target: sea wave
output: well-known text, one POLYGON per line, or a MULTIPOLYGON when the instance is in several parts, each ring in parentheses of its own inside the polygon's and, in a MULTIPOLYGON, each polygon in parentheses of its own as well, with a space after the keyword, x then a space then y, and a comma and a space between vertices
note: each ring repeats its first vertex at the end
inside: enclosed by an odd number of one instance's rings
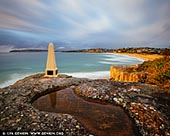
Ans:
POLYGON ((105 64, 113 64, 115 62, 107 61, 98 61, 98 63, 105 64))
POLYGON ((114 58, 113 58, 109 57, 111 58, 105 58, 102 60, 109 61, 114 62, 112 61, 116 62, 114 61, 118 62, 120 61, 120 59, 114 58))
POLYGON ((109 61, 98 61, 98 63, 103 64, 116 65, 120 65, 124 64, 124 66, 126 62, 124 61, 125 62, 121 62, 117 61, 119 62, 111 61, 113 62, 109 61))
POLYGON ((62 73, 65 74, 70 75, 74 77, 82 78, 97 79, 105 78, 109 78, 110 72, 111 71, 96 71, 94 72, 80 72, 66 73, 62 73))
POLYGON ((15 74, 11 74, 9 78, 9 80, 7 80, 2 83, 0 83, 0 88, 4 88, 5 87, 13 84, 17 81, 26 77, 27 76, 31 75, 32 73, 23 74, 13 73, 15 74))
POLYGON ((115 60, 119 61, 123 61, 121 60, 125 61, 126 60, 131 61, 135 59, 136 60, 140 60, 138 61, 144 62, 145 60, 144 59, 132 56, 130 56, 122 54, 111 54, 113 55, 109 54, 104 54, 103 56, 107 58, 104 58, 104 60, 109 61, 117 61, 115 60))
MULTIPOLYGON (((109 78, 109 76, 110 72, 108 71, 96 71, 94 72, 80 72, 66 73, 62 73, 60 74, 65 74, 73 76, 73 77, 82 78, 96 79, 103 78, 109 78)), ((0 83, 0 88, 4 88, 5 87, 13 84, 17 81, 22 79, 30 75, 35 74, 35 73, 20 74, 14 73, 16 74, 11 74, 9 80, 6 81, 2 83, 0 83)))

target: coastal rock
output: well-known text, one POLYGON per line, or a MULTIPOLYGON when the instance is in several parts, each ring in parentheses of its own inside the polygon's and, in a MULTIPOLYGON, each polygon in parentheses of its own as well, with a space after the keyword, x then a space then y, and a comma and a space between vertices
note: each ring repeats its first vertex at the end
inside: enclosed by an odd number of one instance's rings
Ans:
POLYGON ((43 78, 43 74, 36 74, 38 75, 34 75, 30 76, 18 81, 13 85, 2 89, 1 91, 0 98, 2 98, 0 101, 1 106, 0 107, 1 112, 0 115, 0 130, 3 131, 8 131, 6 130, 15 131, 54 131, 67 135, 73 134, 78 135, 90 135, 90 133, 76 120, 75 120, 73 116, 66 114, 59 114, 40 111, 34 108, 31 104, 32 101, 38 97, 42 95, 50 92, 53 91, 52 88, 56 89, 60 89, 68 87, 68 86, 77 85, 86 81, 88 81, 88 79, 83 79, 73 78, 69 76, 65 75, 59 75, 59 77, 55 79, 56 78, 43 78), (70 122, 74 122, 74 124, 72 123, 70 122))
POLYGON ((169 113, 166 109, 170 110, 170 101, 166 99, 162 96, 162 100, 166 103, 163 107, 157 97, 153 97, 154 94, 158 92, 162 92, 162 91, 159 87, 151 85, 146 85, 139 83, 114 82, 111 82, 107 80, 103 81, 104 80, 94 80, 94 81, 86 83, 80 84, 80 85, 76 87, 75 92, 79 95, 90 98, 90 99, 94 99, 94 98, 103 101, 115 104, 117 104, 124 108, 134 120, 140 131, 142 135, 165 135, 169 134, 170 129, 170 125, 169 113))
MULTIPOLYGON (((68 114, 56 113, 41 111, 37 110, 32 106, 32 102, 41 96, 49 93, 55 91, 63 89, 69 87, 74 88, 76 94, 87 99, 92 99, 98 101, 114 104, 121 106, 134 121, 139 130, 142 135, 169 135, 170 129, 170 117, 169 119, 170 103, 169 99, 170 97, 170 93, 164 93, 170 91, 163 91, 156 86, 149 85, 145 85, 140 83, 120 82, 115 82, 108 80, 104 79, 96 80, 91 80, 83 78, 75 78, 70 76, 64 75, 60 75, 56 78, 44 78, 42 74, 37 74, 25 78, 16 82, 15 84, 4 88, 0 90, 0 131, 8 131, 6 130, 14 131, 55 131, 63 133, 67 135, 82 135, 86 136, 93 135, 87 130, 72 116, 68 114)), ((101 128, 105 128, 108 127, 108 124, 101 124, 101 128)))

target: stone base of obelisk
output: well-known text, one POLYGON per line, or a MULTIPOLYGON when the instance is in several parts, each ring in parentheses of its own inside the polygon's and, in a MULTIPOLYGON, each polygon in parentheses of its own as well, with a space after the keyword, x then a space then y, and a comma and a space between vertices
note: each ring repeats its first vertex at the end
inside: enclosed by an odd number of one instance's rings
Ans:
POLYGON ((46 68, 44 77, 57 77, 58 75, 58 69, 52 69, 54 70, 48 69, 47 70, 46 68))

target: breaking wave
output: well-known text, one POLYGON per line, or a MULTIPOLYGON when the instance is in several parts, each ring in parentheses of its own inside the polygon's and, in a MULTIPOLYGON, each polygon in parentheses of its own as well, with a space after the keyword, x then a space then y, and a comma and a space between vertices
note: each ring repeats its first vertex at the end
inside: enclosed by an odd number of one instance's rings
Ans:
MULTIPOLYGON (((65 74, 73 76, 73 77, 82 78, 96 79, 103 78, 109 78, 109 76, 110 72, 108 71, 97 71, 95 72, 80 72, 66 73, 62 73, 60 74, 65 74)), ((30 75, 34 74, 36 73, 18 74, 14 73, 16 74, 11 74, 9 80, 4 81, 6 82, 0 83, 0 88, 4 88, 5 87, 13 84, 17 81, 22 79, 30 75)))
POLYGON ((96 71, 94 72, 80 72, 66 73, 62 73, 65 74, 70 75, 74 77, 81 78, 97 79, 105 78, 109 78, 110 72, 111 71, 96 71))
POLYGON ((0 88, 4 88, 5 87, 13 84, 17 81, 26 77, 27 76, 31 75, 31 73, 27 74, 21 74, 13 73, 15 74, 11 74, 8 80, 4 81, 5 82, 0 83, 0 88))

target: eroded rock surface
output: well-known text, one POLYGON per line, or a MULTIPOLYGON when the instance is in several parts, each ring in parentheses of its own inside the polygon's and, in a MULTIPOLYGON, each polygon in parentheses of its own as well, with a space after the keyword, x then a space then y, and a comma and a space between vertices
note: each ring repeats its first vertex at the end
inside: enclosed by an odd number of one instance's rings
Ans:
POLYGON ((88 82, 84 83, 75 88, 75 92, 79 95, 85 97, 102 101, 105 101, 111 103, 115 103, 119 105, 124 108, 135 122, 142 135, 170 135, 170 102, 169 97, 170 99, 170 94, 166 94, 166 98, 164 93, 161 94, 160 92, 165 92, 159 88, 155 86, 150 85, 146 85, 139 83, 117 82, 111 82, 108 80, 94 80, 96 81, 88 82))
POLYGON ((68 114, 50 113, 51 112, 40 111, 36 109, 32 106, 32 102, 42 95, 49 93, 55 90, 60 90, 69 87, 75 89, 75 93, 80 96, 86 98, 118 105, 121 106, 134 121, 139 130, 142 135, 170 135, 170 96, 169 91, 164 91, 157 87, 156 86, 146 85, 138 83, 114 82, 107 80, 91 80, 87 79, 77 78, 70 77, 66 75, 61 75, 57 78, 43 78, 43 74, 37 74, 25 78, 17 82, 13 85, 0 89, 0 130, 3 131, 7 130, 14 131, 61 131, 68 135, 91 135, 91 132, 85 129, 83 125, 79 122, 72 116, 68 114))
POLYGON ((90 133, 72 116, 68 114, 59 114, 41 111, 41 112, 33 107, 31 104, 31 101, 37 98, 37 97, 50 92, 55 88, 56 89, 60 89, 65 88, 69 86, 73 86, 77 85, 86 81, 88 81, 88 79, 83 79, 73 78, 65 75, 61 75, 57 78, 43 78, 43 74, 40 74, 31 76, 17 82, 13 85, 7 87, 0 90, 0 111, 1 109, 0 116, 0 130, 3 131, 55 131, 60 133, 60 131, 62 136, 63 132, 66 135, 90 135, 90 133), (75 127, 78 126, 80 127, 75 127))

